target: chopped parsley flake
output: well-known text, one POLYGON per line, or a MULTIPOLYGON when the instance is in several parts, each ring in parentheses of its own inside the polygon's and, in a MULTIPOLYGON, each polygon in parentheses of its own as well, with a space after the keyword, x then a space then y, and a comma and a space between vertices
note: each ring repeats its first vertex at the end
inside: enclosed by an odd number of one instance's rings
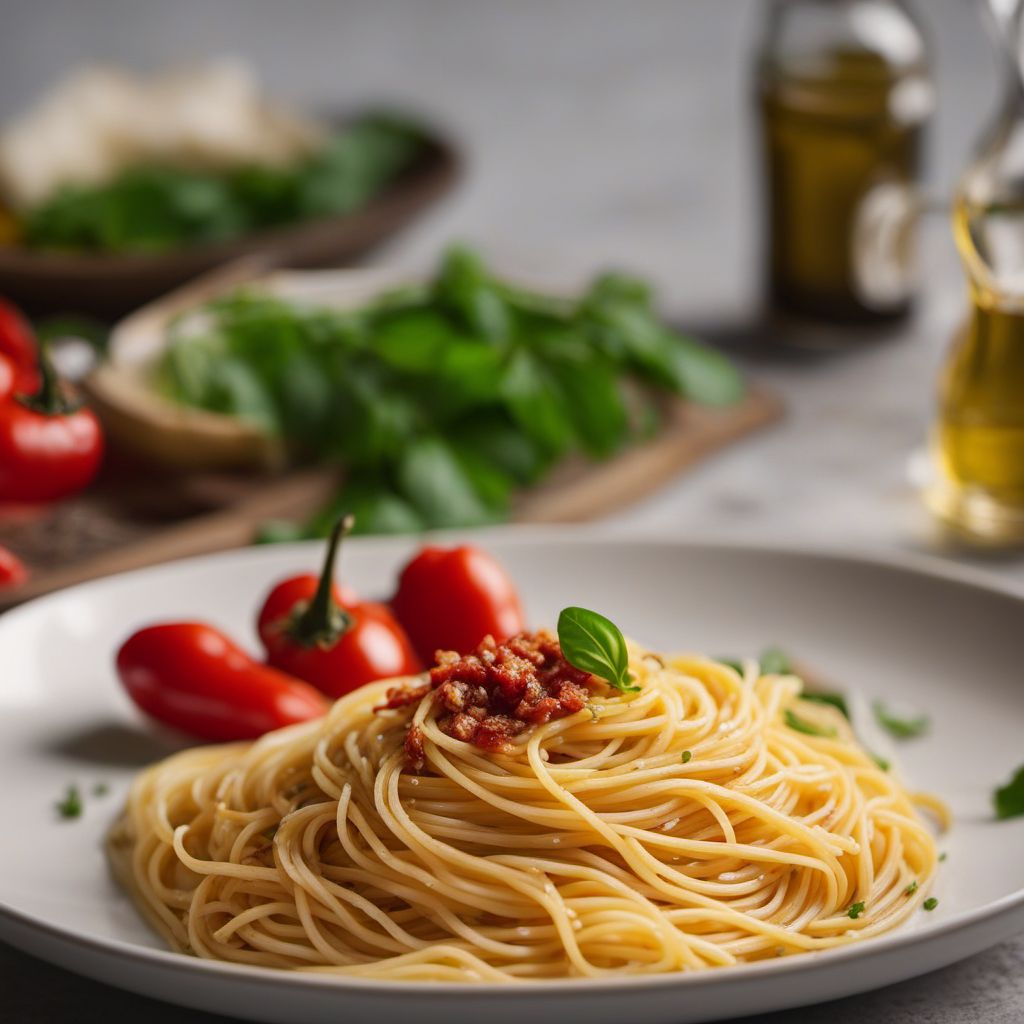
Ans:
POLYGON ((796 731, 812 736, 832 738, 838 734, 834 728, 822 728, 802 718, 796 714, 790 709, 786 709, 784 713, 785 724, 796 731))
POLYGON ((78 789, 75 785, 70 785, 67 789, 65 797, 54 805, 58 813, 63 819, 72 819, 80 817, 82 813, 83 807, 81 796, 78 789))
POLYGON ((682 752, 681 759, 682 763, 685 764, 691 760, 692 756, 692 752, 689 750, 685 750, 682 752))
POLYGON ((896 716, 887 710, 881 700, 875 700, 872 705, 875 718, 879 725, 896 738, 905 739, 919 736, 926 732, 929 726, 929 718, 923 715, 907 719, 896 716))
POLYGON ((913 895, 917 891, 918 887, 918 883, 916 879, 908 884, 904 890, 904 894, 908 896, 913 895))
POLYGON ((881 771, 888 772, 891 768, 891 763, 888 759, 869 751, 868 753, 872 760, 881 771))
POLYGON ((938 859, 939 862, 943 862, 947 860, 948 854, 945 850, 939 854, 938 859))
POLYGON ((783 650, 778 647, 773 646, 763 652, 760 659, 760 667, 763 675, 783 675, 792 674, 793 670, 789 657, 783 650))
POLYGON ((930 897, 922 904, 924 911, 932 911, 937 907, 939 900, 934 897, 930 897))
POLYGON ((851 905, 846 912, 848 917, 854 920, 858 919, 865 911, 865 903, 862 901, 858 901, 851 905))
POLYGON ((109 786, 105 783, 101 782, 94 785, 92 791, 93 795, 99 797, 106 796, 109 792, 109 786))

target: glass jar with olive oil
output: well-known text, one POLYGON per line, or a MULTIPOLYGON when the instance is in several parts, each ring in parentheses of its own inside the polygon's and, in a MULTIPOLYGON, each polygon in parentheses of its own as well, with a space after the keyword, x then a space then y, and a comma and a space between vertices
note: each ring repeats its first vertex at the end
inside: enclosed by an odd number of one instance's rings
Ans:
POLYGON ((758 92, 763 141, 767 215, 766 276, 770 303, 775 310, 835 323, 891 322, 909 310, 915 282, 913 239, 922 130, 933 104, 924 37, 910 11, 898 0, 771 0, 758 61, 758 92))
POLYGON ((1021 3, 1017 0, 999 32, 1006 59, 1006 102, 1000 119, 960 182, 954 202, 953 232, 967 277, 970 307, 965 324, 958 330, 941 380, 938 421, 932 437, 937 471, 928 496, 930 506, 970 540, 996 545, 1024 543, 1024 69, 1020 68, 1021 3))

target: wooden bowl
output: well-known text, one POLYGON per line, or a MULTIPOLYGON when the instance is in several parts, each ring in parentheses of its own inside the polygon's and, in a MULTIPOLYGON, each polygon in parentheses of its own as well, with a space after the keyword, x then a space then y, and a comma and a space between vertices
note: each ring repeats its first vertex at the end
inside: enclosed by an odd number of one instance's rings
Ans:
POLYGON ((175 318, 196 310, 216 297, 244 285, 288 299, 320 306, 350 308, 362 305, 384 289, 408 282, 408 277, 377 268, 289 271, 267 269, 267 257, 252 256, 219 269, 138 310, 114 326, 110 338, 107 358, 82 384, 116 448, 145 462, 180 471, 208 470, 279 470, 286 464, 288 453, 281 439, 235 417, 180 405, 162 395, 152 387, 153 372, 167 346, 169 325, 175 318))
POLYGON ((400 231, 451 188, 458 177, 459 159, 453 146, 439 135, 427 134, 423 150, 413 164, 365 205, 351 213, 279 227, 219 243, 197 244, 160 253, 103 254, 36 251, 18 246, 0 247, 0 293, 34 314, 77 312, 113 319, 214 268, 246 256, 260 255, 284 267, 312 267, 345 264, 400 231))

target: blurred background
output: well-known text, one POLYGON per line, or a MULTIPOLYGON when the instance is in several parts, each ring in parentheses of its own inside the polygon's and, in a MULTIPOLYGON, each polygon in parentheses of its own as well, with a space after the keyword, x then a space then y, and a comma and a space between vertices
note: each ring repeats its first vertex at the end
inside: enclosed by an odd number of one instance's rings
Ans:
MULTIPOLYGON (((0 117, 12 117, 74 67, 100 60, 142 71, 230 53, 251 61, 270 95, 303 107, 335 109, 388 101, 418 109, 450 130, 466 151, 469 172, 445 207, 377 257, 430 261, 452 237, 467 238, 507 258, 583 272, 612 263, 652 276, 668 308, 696 317, 728 315, 755 301, 759 282, 758 212, 762 167, 753 94, 754 56, 768 5, 760 0, 640 0, 627 11, 611 0, 510 4, 489 0, 356 0, 288 5, 265 0, 182 0, 172 5, 59 0, 44 7, 11 3, 0 48, 0 117)), ((929 0, 917 9, 933 49, 937 105, 927 141, 926 178, 940 192, 949 193, 997 102, 997 64, 975 5, 965 0, 929 0)))
MULTIPOLYGON (((607 512, 626 525, 651 522, 707 533, 923 548, 976 557, 926 513, 918 493, 933 471, 922 453, 935 415, 939 374, 969 307, 965 272, 954 245, 949 213, 955 188, 1001 106, 1003 64, 983 26, 983 2, 936 0, 907 9, 897 4, 694 0, 684 4, 643 0, 625 11, 619 3, 565 0, 539 5, 456 0, 278 4, 267 0, 150 5, 104 0, 93 4, 9 5, 0 52, 0 120, 11 125, 61 80, 84 66, 103 64, 144 76, 228 57, 244 62, 269 101, 309 117, 387 108, 411 117, 452 147, 461 170, 367 244, 303 262, 366 263, 429 272, 451 242, 470 243, 496 268, 554 289, 577 287, 606 267, 625 269, 654 285, 657 308, 669 324, 723 349, 785 408, 783 424, 753 431, 730 450, 659 482, 656 495, 607 512), (768 116, 757 102, 758 77, 770 63, 837 53, 835 39, 851 32, 880 40, 926 47, 909 73, 932 83, 934 100, 919 111, 920 157, 902 170, 911 211, 896 209, 896 233, 916 249, 917 270, 907 275, 912 307, 849 332, 829 310, 788 310, 781 321, 765 303, 767 212, 783 187, 811 197, 795 170, 786 186, 773 176, 764 144, 768 116), (815 21, 846 23, 837 33, 815 21)), ((6 276, 0 248, 0 285, 15 302, 75 313, 102 273, 86 266, 84 287, 42 274, 47 250, 6 276)), ((138 293, 109 284, 121 314, 162 288, 153 283, 138 293)), ((821 228, 827 249, 853 244, 821 228)), ((882 91, 893 89, 906 70, 895 66, 882 91)), ((880 175, 891 157, 878 150, 880 175)), ((874 275, 886 286, 887 263, 874 275)), ((19 261, 22 245, 5 250, 19 261)))

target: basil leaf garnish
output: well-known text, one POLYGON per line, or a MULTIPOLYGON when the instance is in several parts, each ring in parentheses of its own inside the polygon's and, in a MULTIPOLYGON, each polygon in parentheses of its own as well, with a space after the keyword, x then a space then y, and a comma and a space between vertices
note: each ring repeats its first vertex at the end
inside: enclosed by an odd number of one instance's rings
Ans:
POLYGON ((557 628, 558 636, 563 655, 574 667, 605 679, 612 687, 625 692, 635 692, 639 690, 628 670, 628 653, 625 639, 617 626, 601 614, 588 609, 573 606, 563 609, 559 616, 557 628))

